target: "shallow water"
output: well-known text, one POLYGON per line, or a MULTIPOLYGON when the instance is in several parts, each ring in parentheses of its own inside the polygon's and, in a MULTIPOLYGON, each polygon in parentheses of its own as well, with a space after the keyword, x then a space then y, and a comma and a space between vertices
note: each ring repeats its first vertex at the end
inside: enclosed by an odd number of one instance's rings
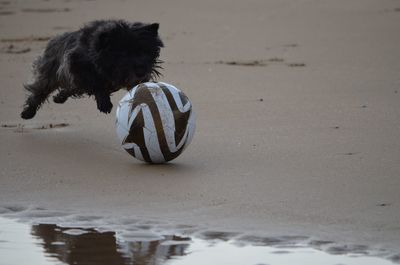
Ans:
POLYGON ((203 233, 202 236, 189 236, 150 232, 147 225, 142 225, 143 230, 127 229, 122 233, 85 227, 63 227, 51 224, 37 224, 31 225, 0 217, 0 265, 21 265, 25 264, 38 265, 53 265, 58 264, 81 265, 91 264, 108 265, 156 265, 160 264, 177 265, 202 265, 206 264, 231 265, 295 265, 304 264, 311 265, 315 264, 334 265, 383 265, 396 264, 391 261, 377 257, 373 257, 363 254, 363 250, 333 254, 316 249, 293 238, 285 238, 284 244, 276 244, 278 239, 273 240, 266 238, 251 237, 235 239, 233 234, 218 232, 203 233))

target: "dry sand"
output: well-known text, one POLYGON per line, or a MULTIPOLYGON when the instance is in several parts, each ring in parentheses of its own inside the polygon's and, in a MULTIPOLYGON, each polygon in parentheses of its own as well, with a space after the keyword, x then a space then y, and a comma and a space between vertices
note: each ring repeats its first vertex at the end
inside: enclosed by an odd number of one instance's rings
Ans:
MULTIPOLYGON (((134 215, 168 220, 186 224, 205 225, 216 229, 248 231, 258 234, 291 234, 313 236, 325 239, 381 246, 400 252, 400 13, 400 2, 392 0, 323 0, 177 1, 31 1, 1 1, 0 6, 0 78, 1 82, 0 99, 0 157, 0 204, 36 205, 51 209, 119 216, 134 215), (43 39, 67 30, 77 29, 82 23, 98 18, 114 18, 161 23, 160 32, 166 45, 162 52, 162 58, 165 62, 162 80, 176 85, 192 99, 198 118, 196 135, 190 147, 174 162, 164 165, 152 166, 136 161, 120 148, 114 128, 114 115, 104 115, 98 112, 93 99, 69 100, 64 105, 46 104, 32 121, 22 121, 19 116, 25 95, 21 83, 29 81, 31 62, 45 46, 43 39)), ((124 93, 120 92, 113 97, 114 106, 124 93)))

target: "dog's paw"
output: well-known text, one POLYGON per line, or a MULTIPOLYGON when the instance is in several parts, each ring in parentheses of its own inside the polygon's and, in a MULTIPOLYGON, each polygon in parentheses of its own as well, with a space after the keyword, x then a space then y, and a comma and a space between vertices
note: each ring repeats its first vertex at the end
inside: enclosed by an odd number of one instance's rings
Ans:
POLYGON ((31 119, 36 115, 37 109, 33 107, 32 107, 29 106, 25 107, 23 111, 21 113, 21 118, 26 119, 31 119))
POLYGON ((69 97, 61 94, 58 94, 53 97, 53 102, 58 103, 56 104, 61 104, 65 102, 68 98, 69 97))
POLYGON ((113 107, 113 105, 110 100, 98 100, 97 102, 97 106, 98 110, 99 110, 104 113, 110 113, 113 107))

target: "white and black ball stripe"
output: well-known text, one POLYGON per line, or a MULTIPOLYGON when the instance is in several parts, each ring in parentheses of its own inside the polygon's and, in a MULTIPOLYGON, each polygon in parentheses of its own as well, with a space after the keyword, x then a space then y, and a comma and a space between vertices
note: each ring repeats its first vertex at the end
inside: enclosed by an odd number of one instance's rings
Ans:
POLYGON ((119 103, 116 116, 117 133, 125 150, 133 156, 141 160, 151 163, 161 163, 172 160, 181 154, 191 141, 195 130, 195 115, 192 109, 192 104, 184 93, 175 87, 169 84, 161 82, 158 83, 148 82, 136 86, 123 97, 119 103))

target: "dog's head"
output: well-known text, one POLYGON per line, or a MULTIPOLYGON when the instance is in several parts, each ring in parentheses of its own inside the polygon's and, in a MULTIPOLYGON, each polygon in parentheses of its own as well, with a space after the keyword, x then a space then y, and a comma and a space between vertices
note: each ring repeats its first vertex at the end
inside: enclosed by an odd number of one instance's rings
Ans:
POLYGON ((95 32, 91 50, 95 53, 95 66, 101 74, 110 82, 115 90, 124 87, 129 89, 139 83, 145 82, 155 78, 160 75, 159 70, 161 61, 158 58, 160 54, 160 48, 164 46, 158 34, 159 24, 129 23, 122 21, 112 22, 103 25, 95 32))

